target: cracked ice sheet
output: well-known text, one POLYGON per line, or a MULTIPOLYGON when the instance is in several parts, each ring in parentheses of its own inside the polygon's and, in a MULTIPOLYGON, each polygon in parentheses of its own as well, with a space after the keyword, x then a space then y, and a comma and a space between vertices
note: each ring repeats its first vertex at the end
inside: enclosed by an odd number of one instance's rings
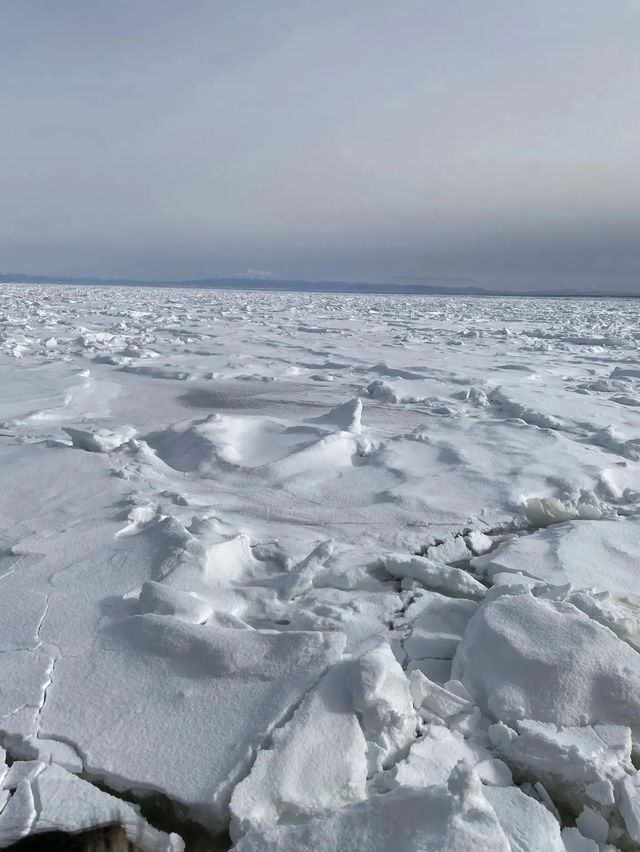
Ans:
POLYGON ((86 771, 118 790, 134 789, 162 793, 187 806, 192 817, 217 830, 224 826, 231 789, 248 767, 262 741, 341 655, 345 640, 340 634, 304 633, 272 633, 186 624, 167 616, 144 615, 131 617, 106 629, 90 656, 59 660, 42 715, 42 736, 58 736, 75 744, 82 755, 86 771))
POLYGON ((521 573, 557 585, 569 583, 576 589, 594 589, 598 591, 609 591, 619 596, 640 595, 640 519, 633 517, 617 520, 603 520, 595 521, 581 520, 562 523, 504 543, 491 553, 472 559, 472 567, 492 579, 496 573, 505 572, 521 573))
POLYGON ((53 651, 41 647, 40 630, 48 608, 48 597, 42 592, 25 588, 20 573, 11 573, 0 579, 3 610, 3 617, 0 622, 0 730, 4 737, 28 737, 36 734, 38 716, 53 663, 53 651))
POLYGON ((354 664, 350 661, 336 665, 303 701, 288 724, 275 732, 271 748, 260 751, 248 777, 235 787, 231 801, 231 835, 236 838, 250 829, 262 828, 281 822, 303 822, 314 816, 366 798, 366 780, 367 776, 366 741, 354 710, 350 687, 350 681, 354 664))
POLYGON ((17 650, 0 653, 0 734, 6 744, 34 736, 38 730, 40 713, 53 664, 53 656, 42 649, 34 651, 17 650))
POLYGON ((418 722, 412 703, 407 679, 387 644, 382 644, 355 660, 346 660, 333 667, 314 690, 306 697, 289 722, 275 733, 270 748, 261 751, 248 777, 235 787, 231 802, 231 836, 236 837, 244 832, 283 823, 299 823, 365 798, 367 794, 366 780, 406 752, 415 737, 418 722))
POLYGON ((108 459, 102 455, 63 448, 49 448, 41 444, 35 446, 5 447, 0 452, 0 463, 5 474, 13 477, 11 492, 0 491, 0 516, 6 540, 10 541, 15 566, 12 572, 0 579, 2 598, 7 607, 7 616, 0 621, 0 647, 34 647, 38 643, 58 649, 62 656, 88 653, 98 631, 124 608, 123 595, 140 589, 169 555, 172 544, 170 535, 159 529, 157 536, 116 537, 125 522, 132 487, 125 480, 111 475, 108 459))
POLYGON ((78 778, 53 763, 37 775, 33 783, 34 796, 39 806, 36 820, 32 832, 61 831, 73 833, 104 825, 117 824, 123 826, 129 841, 150 852, 182 852, 184 845, 176 835, 168 835, 151 828, 139 814, 134 806, 102 791, 85 781, 78 778))

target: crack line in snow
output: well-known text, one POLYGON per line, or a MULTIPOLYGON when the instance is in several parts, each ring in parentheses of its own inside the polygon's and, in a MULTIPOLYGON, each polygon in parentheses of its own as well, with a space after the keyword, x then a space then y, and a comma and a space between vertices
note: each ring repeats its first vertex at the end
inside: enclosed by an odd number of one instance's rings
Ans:
POLYGON ((38 648, 42 647, 41 632, 47 615, 50 607, 50 596, 51 595, 47 594, 44 609, 36 628, 36 637, 38 642, 37 647, 38 648))

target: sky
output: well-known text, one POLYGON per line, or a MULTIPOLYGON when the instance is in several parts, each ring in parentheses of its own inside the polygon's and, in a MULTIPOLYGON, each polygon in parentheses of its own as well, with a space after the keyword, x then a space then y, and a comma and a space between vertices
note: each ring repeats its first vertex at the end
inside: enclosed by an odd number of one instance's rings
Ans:
POLYGON ((225 0, 55 0, 1 0, 0 11, 0 271, 169 280, 235 275, 396 283, 466 284, 516 290, 574 288, 640 293, 640 0, 225 0))

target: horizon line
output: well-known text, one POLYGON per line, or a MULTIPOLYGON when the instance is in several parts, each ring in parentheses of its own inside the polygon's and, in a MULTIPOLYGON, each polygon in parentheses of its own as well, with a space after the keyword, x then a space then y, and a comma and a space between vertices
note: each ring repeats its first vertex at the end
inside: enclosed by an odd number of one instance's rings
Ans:
MULTIPOLYGON (((125 277, 117 278, 89 276, 35 275, 14 272, 0 273, 0 284, 39 284, 93 286, 149 287, 173 289, 209 289, 269 292, 300 292, 384 295, 450 295, 551 298, 556 297, 595 298, 640 298, 640 292, 622 292, 571 288, 511 290, 482 287, 477 285, 401 284, 370 282, 347 282, 339 280, 325 280, 315 281, 303 279, 287 278, 232 276, 216 276, 194 279, 177 279, 166 281, 125 277)), ((443 281, 442 277, 433 277, 434 281, 443 281)))

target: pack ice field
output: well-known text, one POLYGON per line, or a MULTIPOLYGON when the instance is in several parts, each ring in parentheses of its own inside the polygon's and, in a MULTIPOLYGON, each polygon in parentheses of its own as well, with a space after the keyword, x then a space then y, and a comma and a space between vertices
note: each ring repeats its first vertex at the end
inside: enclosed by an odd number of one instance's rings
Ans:
POLYGON ((640 301, 631 300, 417 297, 10 285, 0 293, 0 768, 0 846, 52 828, 71 832, 117 821, 141 849, 312 850, 586 852, 640 849, 640 469, 640 301))

